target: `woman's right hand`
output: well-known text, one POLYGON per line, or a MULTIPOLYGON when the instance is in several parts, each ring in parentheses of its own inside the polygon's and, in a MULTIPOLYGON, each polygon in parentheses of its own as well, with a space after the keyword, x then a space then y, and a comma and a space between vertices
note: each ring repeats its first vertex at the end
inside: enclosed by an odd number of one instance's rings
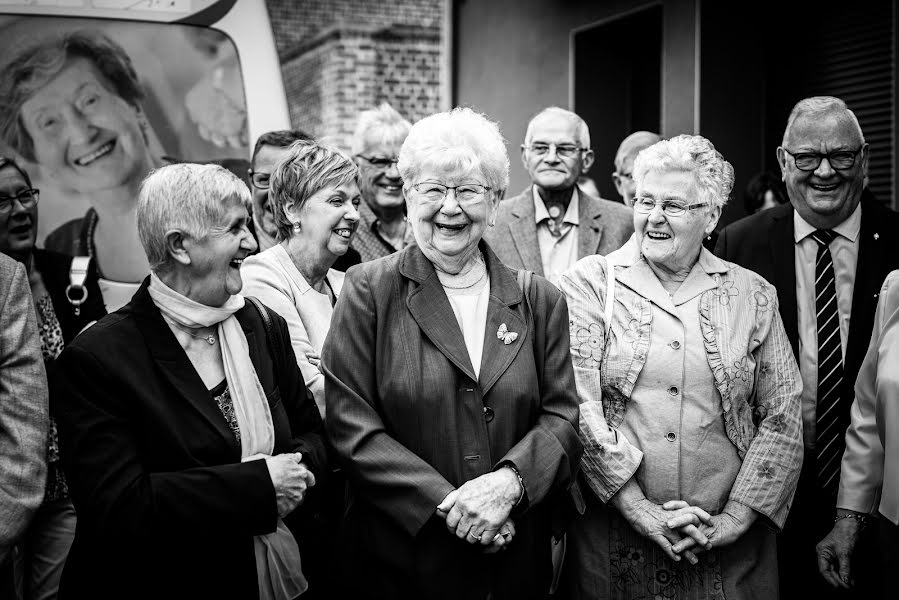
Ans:
POLYGON ((280 519, 289 514, 301 504, 308 489, 315 485, 315 477, 302 462, 302 453, 288 453, 264 458, 275 490, 278 513, 280 519))

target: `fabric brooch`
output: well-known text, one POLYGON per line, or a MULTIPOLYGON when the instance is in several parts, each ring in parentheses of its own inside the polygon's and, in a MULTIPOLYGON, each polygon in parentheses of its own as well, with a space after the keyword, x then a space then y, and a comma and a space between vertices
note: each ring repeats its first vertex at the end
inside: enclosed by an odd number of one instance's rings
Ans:
POLYGON ((502 323, 499 328, 497 332, 497 339, 502 340, 505 345, 510 344, 517 339, 519 333, 508 331, 506 323, 502 323))

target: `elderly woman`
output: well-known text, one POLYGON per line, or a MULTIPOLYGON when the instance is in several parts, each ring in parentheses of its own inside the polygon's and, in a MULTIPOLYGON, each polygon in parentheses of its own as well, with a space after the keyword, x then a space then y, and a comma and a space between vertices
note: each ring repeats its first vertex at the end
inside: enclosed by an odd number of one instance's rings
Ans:
MULTIPOLYGON (((35 241, 38 223, 39 190, 34 189, 29 175, 13 160, 0 156, 0 251, 14 258, 26 267, 37 318, 41 352, 47 372, 52 373, 54 361, 64 347, 83 329, 106 314, 94 269, 73 261, 72 257, 36 248, 35 241)), ((57 430, 51 409, 50 434, 47 439, 46 452, 48 466, 46 492, 40 507, 21 539, 16 556, 25 598, 55 597, 64 563, 74 536, 76 517, 60 461, 57 430)))
POLYGON ((328 331, 334 306, 343 286, 344 274, 331 268, 335 261, 347 252, 359 221, 360 192, 356 182, 357 169, 351 160, 336 150, 315 142, 297 141, 287 149, 271 175, 269 201, 277 229, 278 244, 259 254, 248 258, 242 269, 245 294, 256 296, 286 320, 292 345, 307 386, 312 392, 321 414, 325 415, 324 378, 319 369, 321 349, 328 331))
POLYGON ((581 402, 580 432, 586 448, 581 466, 591 493, 586 516, 568 531, 565 582, 573 598, 777 598, 775 531, 784 524, 802 463, 799 372, 779 316, 775 289, 755 273, 718 259, 702 247, 702 239, 714 229, 733 184, 733 169, 706 138, 683 135, 652 145, 638 155, 633 169, 637 185, 634 206, 635 235, 619 250, 605 257, 593 256, 582 259, 561 278, 561 288, 570 305, 571 350, 581 402))
POLYGON ((354 494, 345 519, 343 596, 348 597, 391 598, 545 598, 552 569, 550 548, 552 501, 572 483, 582 448, 577 435, 577 400, 564 331, 568 316, 565 300, 545 278, 522 278, 502 264, 481 237, 494 220, 508 181, 509 159, 497 125, 467 108, 426 117, 413 126, 400 151, 399 167, 416 243, 397 253, 350 269, 323 351, 328 407, 326 429, 354 494))
POLYGON ((285 322, 262 305, 248 306, 241 295, 241 263, 257 247, 247 227, 249 191, 237 177, 217 165, 179 164, 156 169, 141 186, 138 209, 139 232, 152 272, 127 306, 85 331, 59 355, 52 397, 57 406, 63 459, 79 520, 75 540, 63 573, 61 592, 70 597, 169 597, 294 598, 306 588, 296 539, 283 521, 301 504, 325 460, 320 417, 307 393, 288 342, 285 322))
POLYGON ((45 38, 20 50, 0 72, 0 134, 7 144, 28 161, 38 164, 42 173, 61 188, 75 191, 88 199, 91 207, 83 218, 68 222, 50 234, 44 244, 47 249, 74 255, 87 255, 94 258, 100 275, 100 284, 107 309, 113 311, 127 303, 150 269, 137 236, 136 213, 138 187, 151 168, 162 164, 161 159, 153 156, 148 145, 148 126, 141 104, 143 93, 130 58, 120 46, 102 34, 76 31, 45 38))

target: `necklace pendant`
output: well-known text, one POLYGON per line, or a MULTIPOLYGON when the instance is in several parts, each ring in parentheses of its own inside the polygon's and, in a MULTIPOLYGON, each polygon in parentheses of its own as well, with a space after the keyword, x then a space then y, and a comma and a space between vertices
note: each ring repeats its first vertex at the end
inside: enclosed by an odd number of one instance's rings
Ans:
POLYGON ((213 335, 209 335, 209 336, 202 338, 205 339, 210 345, 214 345, 216 341, 214 336, 213 335))

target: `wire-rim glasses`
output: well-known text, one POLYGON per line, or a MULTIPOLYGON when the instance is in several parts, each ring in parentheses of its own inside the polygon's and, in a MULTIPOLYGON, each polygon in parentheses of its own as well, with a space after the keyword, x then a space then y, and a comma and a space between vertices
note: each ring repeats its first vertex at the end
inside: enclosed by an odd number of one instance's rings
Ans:
POLYGON ((671 217, 678 217, 682 216, 688 211, 708 206, 708 203, 699 203, 686 205, 681 203, 667 200, 660 203, 651 198, 645 197, 636 197, 634 200, 633 211, 650 214, 659 203, 664 214, 671 217))
POLYGON ((39 201, 39 189, 28 188, 13 196, 0 197, 0 214, 6 215, 12 211, 14 201, 18 200, 21 205, 26 209, 33 208, 39 201))
POLYGON ((860 147, 856 150, 839 150, 829 153, 805 152, 794 153, 784 148, 782 149, 792 157, 796 166, 799 170, 808 172, 815 171, 820 165, 823 159, 826 158, 831 167, 836 170, 844 170, 852 168, 855 164, 856 159, 863 147, 860 147))
POLYGON ((413 184, 412 187, 418 195, 428 202, 442 202, 446 197, 449 190, 453 190, 457 201, 461 204, 475 204, 481 201, 486 193, 492 189, 490 187, 474 183, 466 183, 455 186, 449 186, 436 182, 425 181, 413 184))
POLYGON ((588 148, 583 148, 577 145, 571 144, 559 144, 539 142, 535 142, 530 145, 525 147, 536 156, 545 156, 550 152, 551 148, 555 148, 555 152, 558 157, 565 158, 573 158, 581 152, 588 150, 588 148))

